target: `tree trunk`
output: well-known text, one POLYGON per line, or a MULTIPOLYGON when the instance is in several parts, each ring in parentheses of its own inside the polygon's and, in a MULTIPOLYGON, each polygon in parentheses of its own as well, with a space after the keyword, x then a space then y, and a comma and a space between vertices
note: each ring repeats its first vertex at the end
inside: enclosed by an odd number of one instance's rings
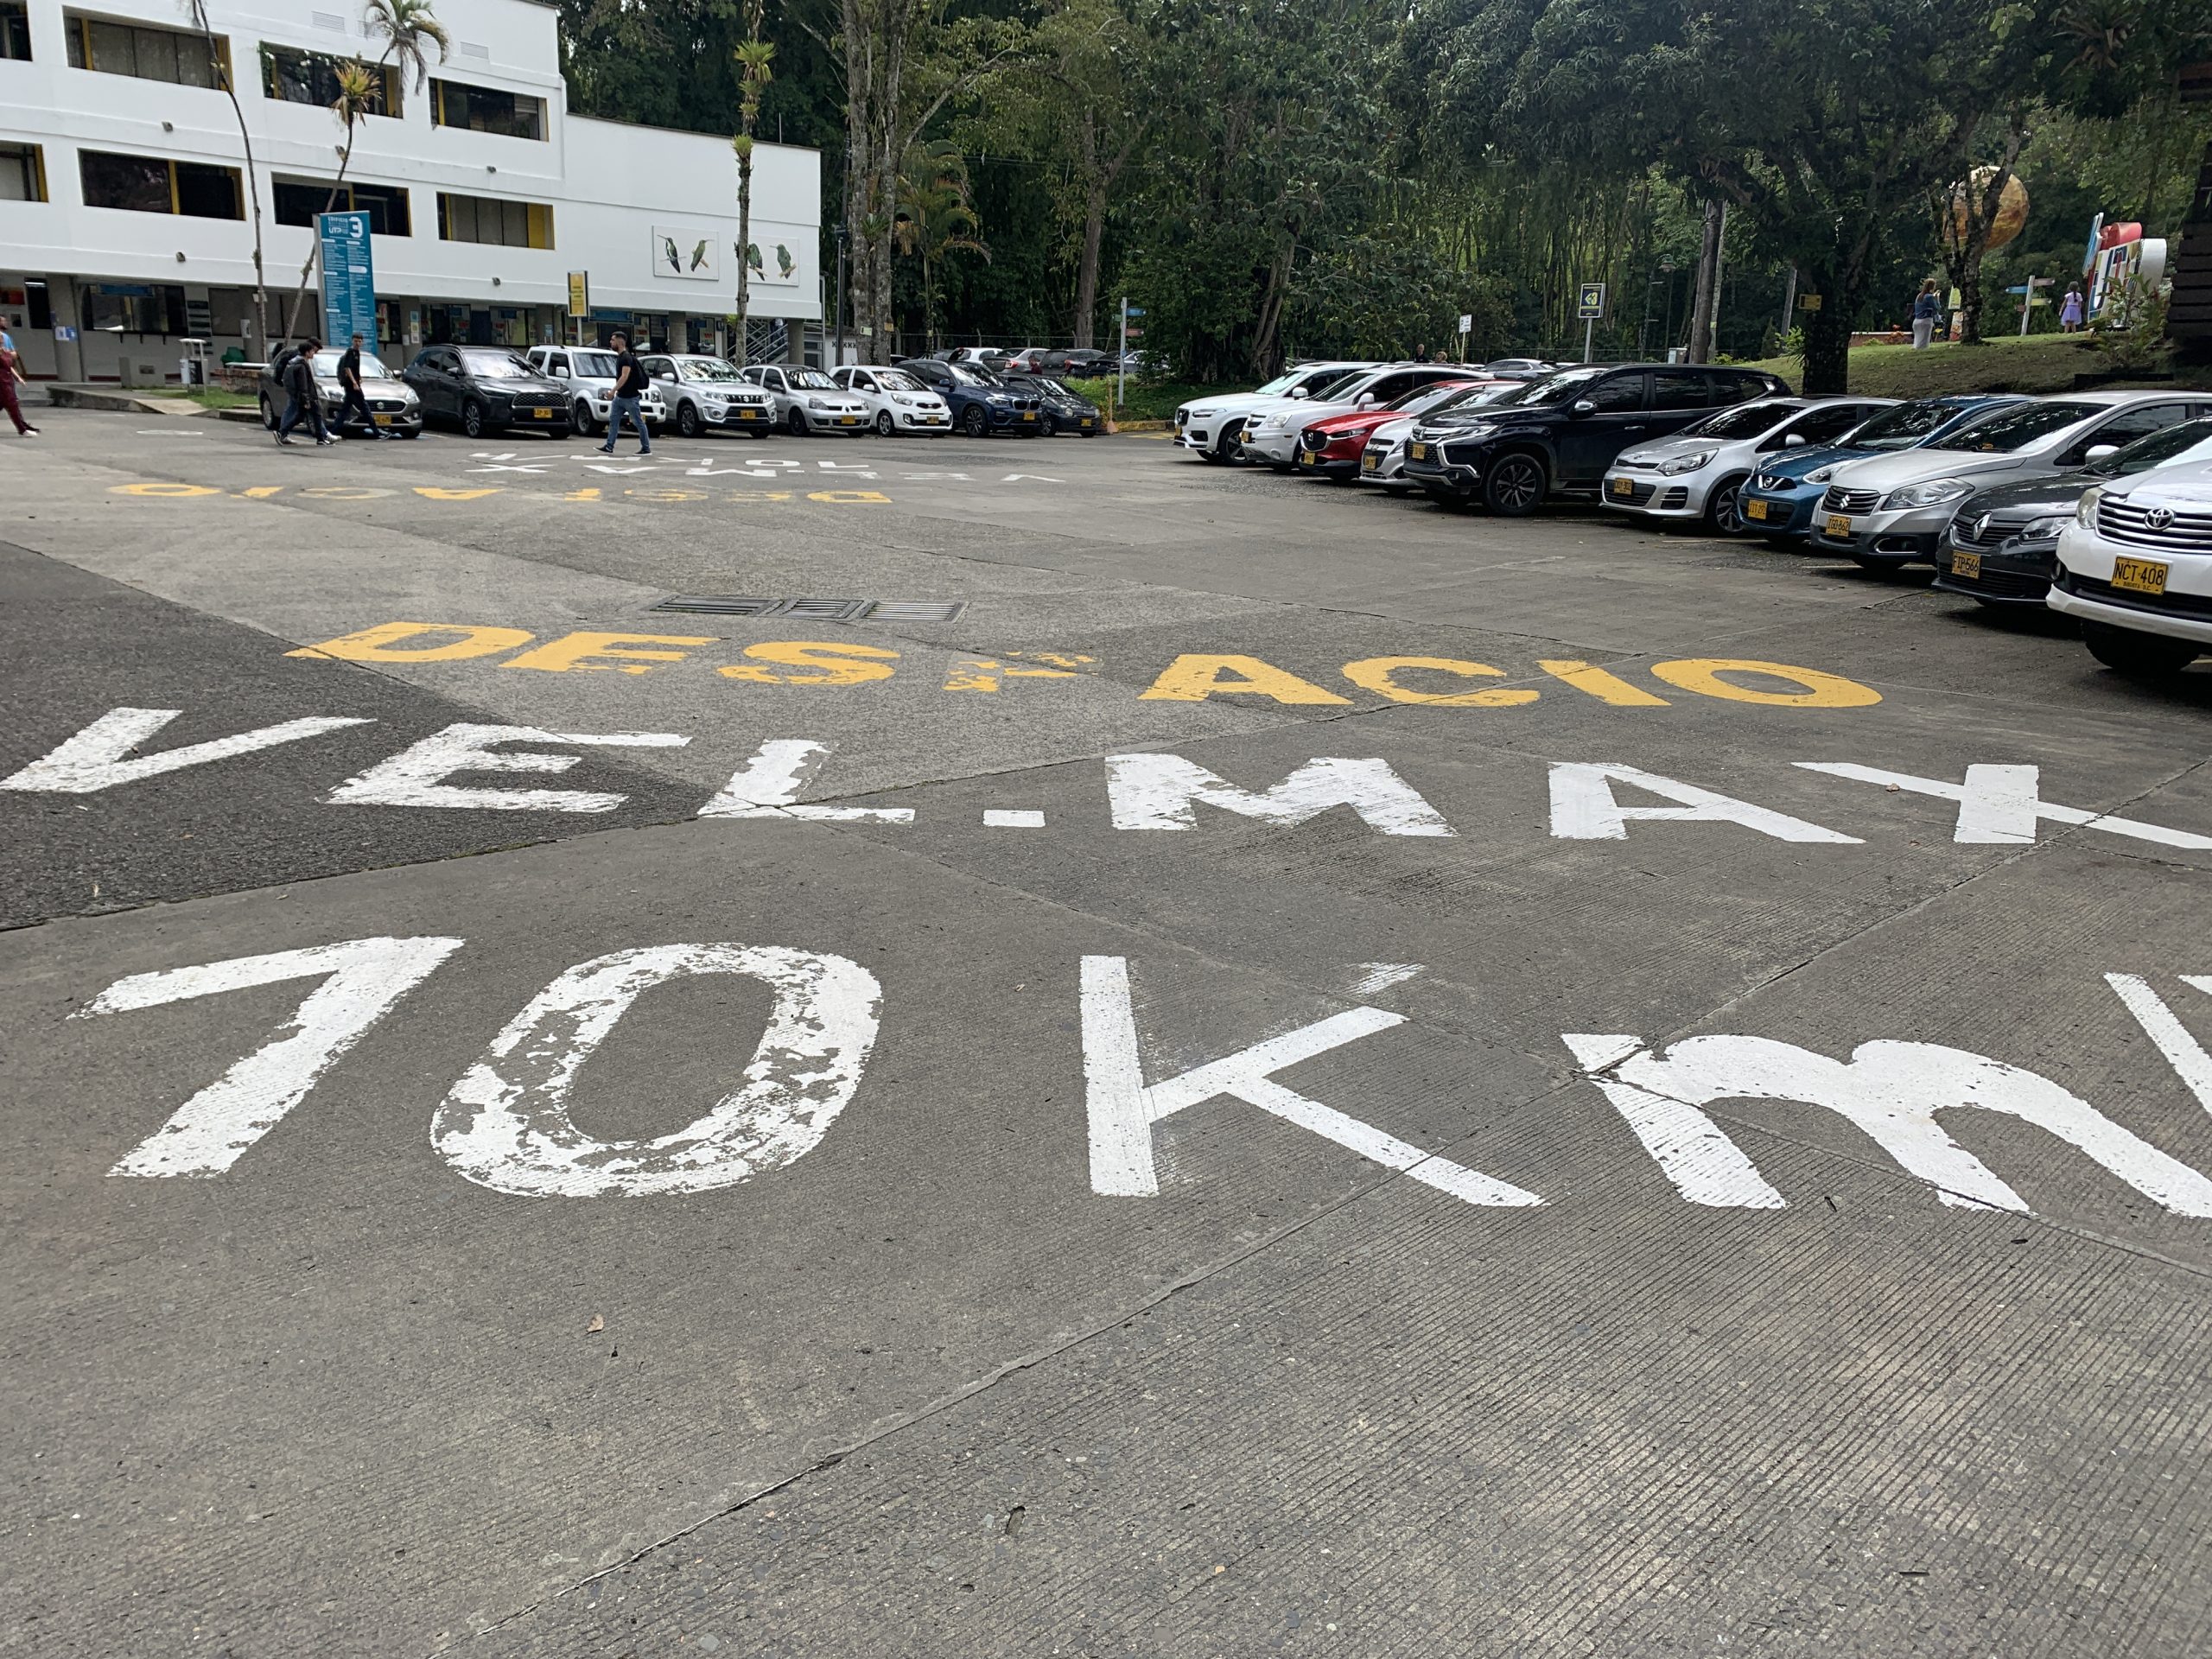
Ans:
POLYGON ((1701 245, 1697 270, 1688 348, 1688 361, 1704 364, 1711 359, 1712 325, 1720 247, 1721 204, 1717 199, 1708 198, 1703 202, 1701 245))
POLYGON ((1094 318, 1096 306, 1103 232, 1107 193, 1103 182, 1095 185, 1089 194, 1076 293, 1073 343, 1077 348, 1090 348, 1094 342, 1094 318))
MULTIPOLYGON (((308 257, 304 262, 289 312, 284 337, 288 341, 297 338, 301 309, 305 301, 310 272, 314 268, 320 251, 319 221, 311 228, 310 247, 308 257)), ((355 128, 349 123, 346 146, 342 153, 340 169, 326 201, 325 214, 337 211, 337 202, 344 189, 344 181, 350 167, 351 153, 354 144, 355 128)))
POLYGON ((753 171, 751 144, 753 119, 748 115, 743 122, 746 147, 741 156, 739 188, 740 228, 738 251, 737 319, 734 362, 743 368, 748 362, 750 242, 750 216, 753 171))
POLYGON ((1847 390, 1851 308, 1844 293, 1839 291, 1844 285, 1809 269, 1805 274, 1817 285, 1809 291, 1819 293, 1822 301, 1821 308, 1805 313, 1802 328, 1803 395, 1843 395, 1847 390))

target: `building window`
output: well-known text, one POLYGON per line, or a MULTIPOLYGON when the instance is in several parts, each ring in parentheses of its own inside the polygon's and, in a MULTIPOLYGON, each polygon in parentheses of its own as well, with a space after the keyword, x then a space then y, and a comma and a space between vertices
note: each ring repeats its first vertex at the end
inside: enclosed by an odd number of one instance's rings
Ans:
POLYGON ((48 200, 41 150, 40 146, 19 143, 0 143, 0 200, 45 201, 48 200))
MULTIPOLYGON (((264 94, 270 99, 329 108, 339 99, 338 70, 341 65, 354 60, 339 55, 265 45, 261 48, 264 94)), ((362 63, 374 87, 367 111, 377 116, 397 118, 401 112, 398 73, 392 66, 362 63)))
POLYGON ((547 137, 544 100, 537 97, 480 87, 450 80, 433 79, 431 83, 433 124, 537 140, 547 137))
POLYGON ((274 217, 278 224, 313 228, 320 213, 329 211, 368 213, 372 233, 381 237, 405 237, 412 235, 408 190, 399 187, 350 181, 339 188, 335 206, 331 206, 331 183, 277 175, 273 181, 274 217))
POLYGON ((450 241, 548 249, 554 247, 551 208, 546 205, 441 193, 438 197, 441 238, 450 241))
POLYGON ((0 0, 0 59, 30 60, 32 56, 28 15, 24 0, 0 0))
POLYGON ((207 164, 83 149, 79 154, 83 200, 87 207, 215 219, 243 219, 240 175, 237 169, 207 164))
POLYGON ((69 65, 78 68, 213 89, 224 84, 229 71, 228 38, 218 35, 212 56, 205 36, 196 34, 68 12, 64 14, 69 65))
POLYGON ((181 334, 185 332, 184 293, 182 287, 166 285, 92 284, 85 290, 83 302, 85 327, 96 331, 156 334, 181 334))

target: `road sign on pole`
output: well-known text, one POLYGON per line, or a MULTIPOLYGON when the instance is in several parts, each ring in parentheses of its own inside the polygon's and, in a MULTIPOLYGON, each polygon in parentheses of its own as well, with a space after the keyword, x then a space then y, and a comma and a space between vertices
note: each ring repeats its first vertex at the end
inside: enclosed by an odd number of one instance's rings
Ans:
POLYGON ((336 348, 355 334, 361 334, 372 353, 378 345, 370 214, 364 212, 320 213, 317 219, 325 340, 336 348))
POLYGON ((1597 319, 1604 315, 1606 299, 1606 284, 1603 283, 1585 283, 1579 286, 1577 316, 1585 319, 1597 319))

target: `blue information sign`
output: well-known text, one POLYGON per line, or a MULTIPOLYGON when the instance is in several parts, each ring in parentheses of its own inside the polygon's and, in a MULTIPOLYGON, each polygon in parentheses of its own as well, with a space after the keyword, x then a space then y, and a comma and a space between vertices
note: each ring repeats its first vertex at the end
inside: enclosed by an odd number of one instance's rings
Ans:
POLYGON ((373 353, 378 347, 370 215, 360 211, 318 214, 325 343, 342 351, 353 333, 362 334, 365 347, 373 353))

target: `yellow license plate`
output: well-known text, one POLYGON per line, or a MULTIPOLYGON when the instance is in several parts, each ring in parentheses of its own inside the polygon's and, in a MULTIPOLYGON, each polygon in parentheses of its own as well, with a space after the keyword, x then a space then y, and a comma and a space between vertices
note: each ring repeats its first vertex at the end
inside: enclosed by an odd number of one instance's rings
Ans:
POLYGON ((1424 461, 1428 458, 1429 446, 1425 443, 1414 443, 1409 445, 1408 453, 1410 458, 1418 461, 1424 461))
POLYGON ((1852 519, 1846 515, 1830 514, 1826 517, 1824 523, 1824 533, 1832 537, 1848 538, 1852 531, 1852 519))
POLYGON ((1632 496, 1634 487, 1631 480, 1624 476, 1612 480, 1611 484, 1611 493, 1617 496, 1624 497, 1632 496))
POLYGON ((1362 462, 1363 470, 1371 472, 1379 470, 1380 456, 1370 454, 1363 456, 1362 462))
POLYGON ((1035 411, 1024 411, 1022 417, 1025 421, 1033 421, 1038 418, 1035 411))
POLYGON ((2169 568, 2165 563, 2128 557, 2120 557, 2115 560, 2111 586, 2118 589, 2152 595, 2162 595, 2165 593, 2169 568))
POLYGON ((1768 518, 1768 503, 1762 499, 1748 499, 1744 502, 1744 517, 1748 519, 1764 521, 1768 518))
POLYGON ((751 420, 759 418, 760 411, 754 408, 744 408, 738 411, 739 418, 742 420, 751 420))
POLYGON ((1977 552, 1955 550, 1953 554, 1952 573, 1955 578, 1969 581, 1979 581, 1981 575, 1981 556, 1977 552))
POLYGON ((842 425, 854 425, 858 423, 858 417, 848 416, 837 417, 837 423, 842 425))
POLYGON ((1081 418, 1080 427, 1086 429, 1092 427, 1095 423, 1094 419, 1090 417, 1081 418))
POLYGON ((549 407, 533 407, 526 412, 534 418, 549 418, 552 416, 554 411, 549 407))
POLYGON ((397 417, 389 413, 376 413, 372 415, 373 424, 379 426, 386 426, 393 424, 397 417))

